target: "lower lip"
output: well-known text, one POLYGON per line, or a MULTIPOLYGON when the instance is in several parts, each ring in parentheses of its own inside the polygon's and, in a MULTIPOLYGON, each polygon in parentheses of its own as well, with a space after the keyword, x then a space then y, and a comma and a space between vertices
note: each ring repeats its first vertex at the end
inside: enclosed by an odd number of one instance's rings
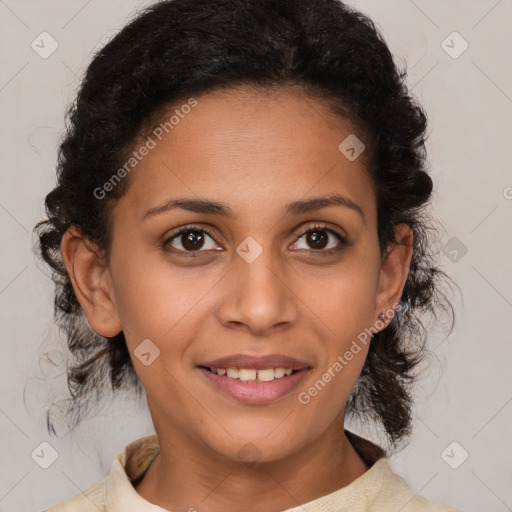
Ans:
POLYGON ((202 374, 218 389, 224 392, 235 399, 246 403, 257 404, 272 402, 288 394, 298 387, 310 370, 307 368, 297 371, 289 376, 282 377, 269 382, 262 382, 254 381, 244 382, 211 372, 205 368, 198 367, 202 374))

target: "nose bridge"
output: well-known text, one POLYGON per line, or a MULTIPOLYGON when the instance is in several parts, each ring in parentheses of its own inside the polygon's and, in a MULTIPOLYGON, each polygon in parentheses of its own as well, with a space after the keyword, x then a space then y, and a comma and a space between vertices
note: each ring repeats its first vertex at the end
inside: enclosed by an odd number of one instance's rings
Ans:
MULTIPOLYGON (((236 257, 234 263, 235 271, 243 288, 244 293, 259 294, 263 293, 265 295, 274 294, 275 288, 279 288, 282 284, 277 277, 277 266, 275 257, 273 257, 271 249, 267 247, 265 250, 256 248, 253 242, 250 241, 240 245, 237 249, 238 259, 236 257)), ((266 299, 272 299, 269 295, 266 299)))
POLYGON ((247 237, 237 247, 233 258, 229 289, 221 308, 221 322, 230 323, 244 324, 252 330, 262 332, 279 324, 293 321, 297 315, 292 293, 287 285, 283 282, 286 278, 284 268, 273 253, 272 248, 259 243, 255 238, 247 237))

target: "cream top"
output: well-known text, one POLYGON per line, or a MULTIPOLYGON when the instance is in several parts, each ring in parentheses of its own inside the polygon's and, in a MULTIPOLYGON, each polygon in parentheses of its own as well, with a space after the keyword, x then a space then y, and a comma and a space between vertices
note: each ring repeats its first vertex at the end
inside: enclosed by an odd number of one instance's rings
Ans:
MULTIPOLYGON (((393 472, 388 461, 377 446, 346 430, 345 431, 351 442, 370 467, 366 472, 348 485, 320 498, 282 512, 463 512, 458 509, 432 501, 411 493, 404 479, 393 472)), ((133 484, 141 478, 159 452, 158 436, 154 434, 139 439, 127 445, 122 452, 113 461, 109 475, 83 492, 50 508, 46 512, 171 512, 147 501, 136 492, 133 484)), ((191 504, 189 512, 200 511, 200 503, 191 504)))

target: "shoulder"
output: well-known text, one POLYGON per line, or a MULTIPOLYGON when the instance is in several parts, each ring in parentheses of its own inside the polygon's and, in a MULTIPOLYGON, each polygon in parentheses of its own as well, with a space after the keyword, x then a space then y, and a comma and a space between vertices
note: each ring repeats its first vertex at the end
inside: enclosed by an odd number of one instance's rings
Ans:
POLYGON ((398 510, 402 512, 464 512, 459 509, 437 502, 433 501, 412 493, 405 480, 393 471, 384 449, 368 440, 350 431, 345 429, 345 433, 350 442, 370 469, 351 486, 355 492, 363 492, 368 497, 367 489, 373 489, 373 497, 369 499, 368 504, 372 510, 379 510, 379 512, 394 512, 398 510))
POLYGON ((108 510, 118 510, 122 511, 127 509, 126 503, 139 505, 139 510, 148 504, 136 492, 133 486, 135 481, 139 480, 160 450, 156 433, 136 440, 127 445, 119 455, 113 460, 109 475, 86 490, 66 500, 51 507, 43 512, 104 512, 108 510))
POLYGON ((372 503, 373 508, 382 512, 388 512, 399 510, 402 512, 464 512, 458 509, 439 502, 430 500, 412 492, 404 479, 393 471, 387 458, 381 458, 375 465, 374 472, 380 474, 380 480, 382 484, 372 503))
POLYGON ((88 489, 55 505, 44 511, 45 512, 105 512, 105 499, 106 479, 105 479, 88 488, 88 489))

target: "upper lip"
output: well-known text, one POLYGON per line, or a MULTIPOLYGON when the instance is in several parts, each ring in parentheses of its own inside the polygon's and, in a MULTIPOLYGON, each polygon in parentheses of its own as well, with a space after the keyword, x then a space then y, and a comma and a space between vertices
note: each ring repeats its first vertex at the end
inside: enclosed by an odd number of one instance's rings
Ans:
POLYGON ((204 362, 198 365, 211 368, 234 368, 257 369, 282 368, 295 370, 299 370, 310 367, 306 362, 298 360, 294 358, 279 354, 272 354, 260 356, 245 354, 235 354, 229 356, 220 358, 210 361, 204 362))

